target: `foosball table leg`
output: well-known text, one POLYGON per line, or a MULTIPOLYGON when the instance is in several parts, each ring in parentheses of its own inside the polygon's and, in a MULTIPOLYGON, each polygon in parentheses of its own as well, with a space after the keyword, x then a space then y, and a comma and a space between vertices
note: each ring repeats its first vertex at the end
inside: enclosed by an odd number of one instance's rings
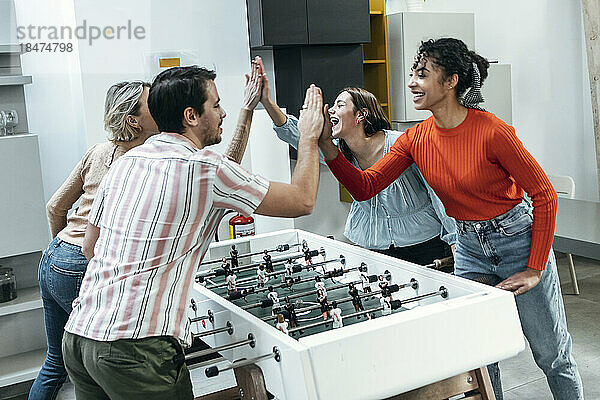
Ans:
POLYGON ((235 376, 242 399, 268 400, 267 392, 264 377, 261 369, 255 364, 244 366, 234 369, 235 376))
POLYGON ((444 380, 386 399, 387 400, 420 400, 424 399, 433 400, 444 400, 457 395, 464 394, 463 400, 496 400, 490 378, 486 366, 478 369, 466 372, 444 380))
POLYGON ((267 400, 269 399, 262 370, 255 364, 241 366, 238 368, 234 368, 234 374, 237 382, 237 386, 214 393, 199 397, 194 400, 243 400, 247 399, 262 400, 267 400))

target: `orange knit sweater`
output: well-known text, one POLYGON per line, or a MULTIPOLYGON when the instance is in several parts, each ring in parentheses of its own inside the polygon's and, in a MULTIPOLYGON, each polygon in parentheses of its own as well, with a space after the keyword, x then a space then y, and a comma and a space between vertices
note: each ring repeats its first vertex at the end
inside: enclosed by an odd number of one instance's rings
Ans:
POLYGON ((370 168, 364 171, 357 169, 340 154, 334 159, 327 162, 333 173, 358 202, 369 199, 386 187, 414 162, 444 204, 447 214, 459 220, 488 220, 507 212, 523 200, 523 188, 533 200, 533 224, 531 248, 527 266, 534 269, 544 270, 553 239, 557 205, 557 195, 546 174, 516 136, 514 129, 491 113, 470 109, 466 118, 457 128, 445 129, 436 126, 433 116, 409 129, 401 135, 388 153, 370 168))

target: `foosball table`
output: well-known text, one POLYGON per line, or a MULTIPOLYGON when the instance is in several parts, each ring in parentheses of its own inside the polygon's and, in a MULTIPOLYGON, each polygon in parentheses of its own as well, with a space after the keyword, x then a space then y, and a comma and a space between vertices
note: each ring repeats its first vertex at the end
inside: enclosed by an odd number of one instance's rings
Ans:
POLYGON ((203 372, 208 380, 229 369, 255 364, 262 370, 268 391, 278 399, 384 399, 515 355, 525 347, 513 294, 488 286, 300 230, 285 230, 267 234, 213 243, 201 264, 192 295, 189 319, 194 338, 200 338, 212 348, 186 354, 186 360, 211 352, 219 352, 230 364, 207 366, 203 372))

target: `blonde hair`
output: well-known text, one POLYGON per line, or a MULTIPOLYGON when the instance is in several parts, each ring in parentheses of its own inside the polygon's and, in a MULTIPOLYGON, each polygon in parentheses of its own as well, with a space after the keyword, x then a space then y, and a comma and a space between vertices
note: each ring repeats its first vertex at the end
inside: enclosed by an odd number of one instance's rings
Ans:
POLYGON ((139 101, 145 87, 150 87, 149 83, 141 81, 132 81, 130 82, 122 82, 112 85, 107 91, 105 103, 104 122, 104 126, 108 134, 108 140, 113 141, 131 141, 135 139, 139 136, 139 132, 127 123, 127 116, 132 115, 139 116, 140 109, 141 105, 139 101))

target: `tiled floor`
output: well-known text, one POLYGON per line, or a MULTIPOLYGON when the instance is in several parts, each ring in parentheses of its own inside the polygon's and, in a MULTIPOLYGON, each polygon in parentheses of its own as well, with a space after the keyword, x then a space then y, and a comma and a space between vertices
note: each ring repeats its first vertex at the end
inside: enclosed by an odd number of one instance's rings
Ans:
MULTIPOLYGON (((580 289, 580 296, 573 296, 567 258, 557 254, 558 265, 569 330, 573 339, 573 354, 578 364, 580 373, 583 381, 585 398, 589 400, 600 399, 600 262, 583 258, 574 257, 574 262, 580 289)), ((544 400, 552 398, 551 394, 542 372, 534 363, 531 352, 528 347, 524 352, 513 358, 500 363, 506 400, 544 400)))
MULTIPOLYGON (((572 291, 566 256, 557 255, 560 277, 569 328, 573 338, 573 351, 583 380, 586 399, 593 400, 600 399, 600 262, 582 258, 574 257, 581 295, 577 296, 571 295, 572 291)), ((515 357, 500 363, 506 400, 546 400, 552 398, 543 374, 535 364, 529 349, 515 357)), ((58 400, 74 400, 73 387, 68 384, 59 393, 58 400)))

